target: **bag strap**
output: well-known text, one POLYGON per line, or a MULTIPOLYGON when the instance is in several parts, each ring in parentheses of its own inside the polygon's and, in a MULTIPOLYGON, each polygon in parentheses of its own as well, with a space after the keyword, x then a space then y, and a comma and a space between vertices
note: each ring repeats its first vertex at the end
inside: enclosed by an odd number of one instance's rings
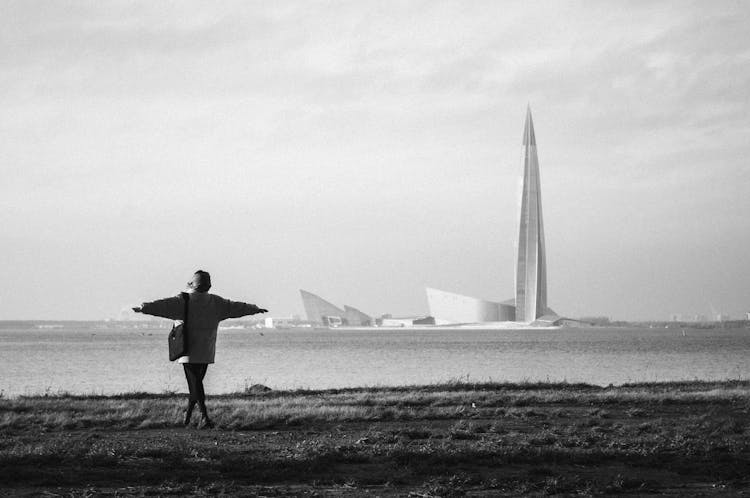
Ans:
POLYGON ((187 322, 189 306, 189 293, 183 292, 181 292, 181 297, 183 298, 184 302, 184 312, 183 325, 186 329, 187 327, 187 322))

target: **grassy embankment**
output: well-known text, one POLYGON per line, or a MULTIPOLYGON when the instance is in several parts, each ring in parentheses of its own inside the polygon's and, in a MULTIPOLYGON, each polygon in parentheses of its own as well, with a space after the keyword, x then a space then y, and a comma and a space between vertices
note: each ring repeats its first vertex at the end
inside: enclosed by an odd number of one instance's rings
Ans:
POLYGON ((0 494, 54 493, 181 494, 240 493, 257 494, 307 494, 311 493, 440 496, 542 493, 647 493, 706 494, 750 489, 750 444, 747 421, 750 410, 750 381, 646 384, 604 388, 586 385, 554 384, 454 384, 416 387, 246 393, 211 397, 208 403, 218 428, 204 431, 179 427, 185 397, 134 393, 117 396, 55 396, 0 399, 0 494))

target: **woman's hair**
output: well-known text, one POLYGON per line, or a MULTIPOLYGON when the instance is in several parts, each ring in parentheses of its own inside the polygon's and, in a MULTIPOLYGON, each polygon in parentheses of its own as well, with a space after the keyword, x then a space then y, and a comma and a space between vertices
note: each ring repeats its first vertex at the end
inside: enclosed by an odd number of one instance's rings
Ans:
POLYGON ((194 273, 192 280, 188 282, 188 286, 198 292, 207 292, 211 287, 211 278, 209 273, 202 270, 199 270, 194 273))

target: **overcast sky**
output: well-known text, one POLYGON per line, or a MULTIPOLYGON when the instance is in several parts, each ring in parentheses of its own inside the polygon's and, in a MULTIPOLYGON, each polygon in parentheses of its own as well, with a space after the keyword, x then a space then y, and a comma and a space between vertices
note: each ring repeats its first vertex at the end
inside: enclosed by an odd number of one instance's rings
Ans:
POLYGON ((541 172, 550 306, 564 316, 607 315, 617 319, 665 319, 672 313, 711 315, 711 309, 738 317, 750 309, 750 36, 750 2, 499 2, 495 1, 217 2, 0 2, 0 254, 3 265, 0 292, 0 319, 91 319, 115 317, 132 304, 178 293, 196 268, 211 271, 216 294, 266 306, 274 317, 303 312, 299 288, 376 315, 428 313, 424 286, 495 300, 512 298, 518 214, 522 132, 527 103, 534 115, 541 172))

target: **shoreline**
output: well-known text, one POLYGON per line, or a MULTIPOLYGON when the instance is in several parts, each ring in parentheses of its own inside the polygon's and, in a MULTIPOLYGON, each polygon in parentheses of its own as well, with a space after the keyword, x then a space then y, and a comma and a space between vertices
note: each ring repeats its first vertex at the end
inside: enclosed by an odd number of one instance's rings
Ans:
MULTIPOLYGON (((206 394, 208 398, 217 399, 241 398, 265 393, 270 396, 351 393, 355 392, 408 391, 419 391, 464 389, 471 387, 483 390, 498 389, 520 390, 553 389, 567 390, 573 388, 591 389, 646 388, 659 386, 666 389, 690 387, 697 390, 700 386, 714 386, 719 389, 732 385, 750 385, 750 378, 737 377, 700 380, 686 378, 665 380, 625 381, 618 383, 596 383, 581 381, 528 379, 520 380, 495 381, 491 379, 471 379, 466 376, 423 384, 400 384, 346 385, 317 387, 275 387, 258 384, 243 387, 243 389, 206 394), (254 388, 261 386, 264 392, 255 392, 254 388)), ((186 386, 182 386, 177 390, 147 391, 136 390, 105 392, 88 391, 54 390, 49 388, 39 392, 19 392, 0 390, 0 402, 24 399, 101 399, 163 399, 187 396, 186 386)))
MULTIPOLYGON (((216 393, 207 393, 207 398, 216 399, 229 399, 264 395, 265 397, 354 393, 403 392, 462 391, 469 390, 492 391, 500 390, 519 391, 554 390, 598 390, 603 391, 620 389, 659 388, 666 390, 685 390, 698 391, 710 388, 723 389, 730 387, 747 386, 750 390, 750 378, 696 379, 686 379, 643 381, 627 381, 620 383, 598 384, 584 381, 548 380, 496 381, 489 379, 473 379, 462 377, 422 384, 408 384, 341 386, 315 388, 307 387, 275 388, 260 384, 254 384, 239 390, 216 393)), ((50 390, 38 393, 6 394, 0 395, 0 402, 17 400, 58 399, 161 399, 187 396, 187 391, 144 391, 134 390, 108 393, 78 392, 60 389, 56 391, 50 390)))
POLYGON ((0 495, 79 494, 98 496, 158 494, 202 495, 214 493, 289 496, 331 495, 346 496, 504 496, 555 494, 654 494, 705 495, 750 492, 750 446, 747 415, 750 410, 750 380, 643 383, 607 387, 561 383, 482 383, 460 382, 417 386, 271 391, 255 385, 244 392, 208 397, 208 406, 218 428, 209 430, 180 427, 185 395, 132 393, 109 396, 62 395, 0 399, 0 495))

